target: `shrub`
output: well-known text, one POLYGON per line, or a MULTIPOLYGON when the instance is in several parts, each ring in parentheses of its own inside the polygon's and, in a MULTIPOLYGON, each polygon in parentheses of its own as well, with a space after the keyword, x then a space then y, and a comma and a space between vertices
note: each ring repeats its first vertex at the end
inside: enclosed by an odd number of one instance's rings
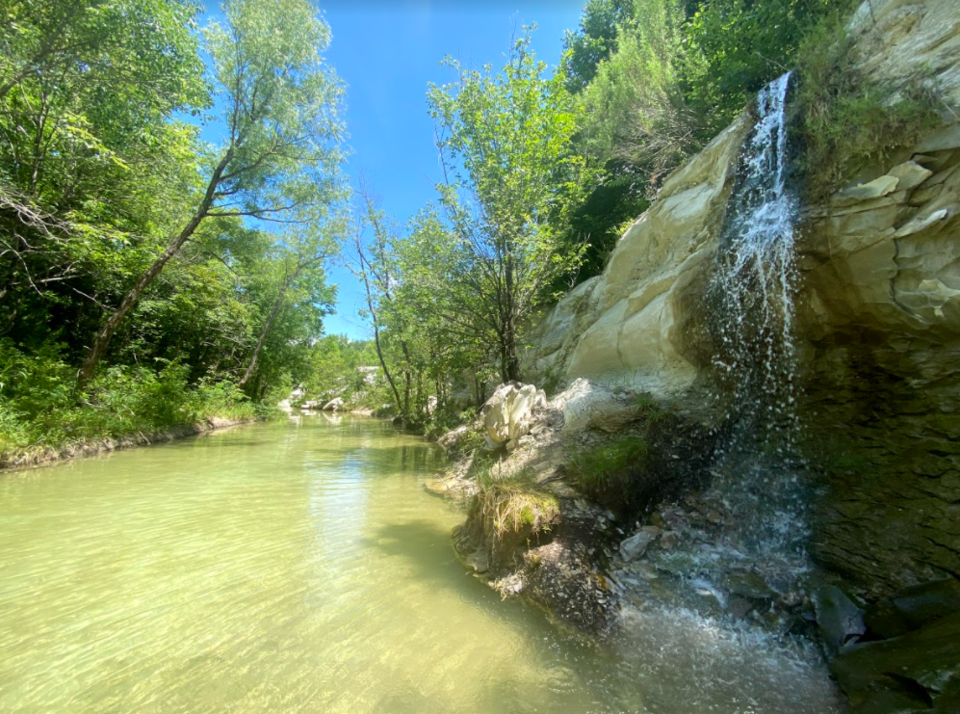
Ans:
POLYGON ((850 3, 846 2, 806 36, 800 48, 798 101, 800 108, 801 168, 811 200, 821 199, 841 186, 866 167, 882 163, 897 149, 915 143, 925 130, 939 123, 937 100, 933 93, 918 83, 908 83, 902 86, 889 86, 866 76, 856 68, 856 42, 845 32, 850 3))
POLYGON ((0 341, 0 453, 35 447, 58 447, 80 440, 154 432, 194 423, 205 417, 247 418, 256 415, 256 408, 232 381, 202 382, 192 389, 188 383, 189 368, 178 363, 167 363, 159 373, 142 366, 119 365, 111 367, 101 374, 82 392, 76 391, 76 370, 62 359, 62 346, 54 343, 45 345, 29 356, 8 340, 0 341))

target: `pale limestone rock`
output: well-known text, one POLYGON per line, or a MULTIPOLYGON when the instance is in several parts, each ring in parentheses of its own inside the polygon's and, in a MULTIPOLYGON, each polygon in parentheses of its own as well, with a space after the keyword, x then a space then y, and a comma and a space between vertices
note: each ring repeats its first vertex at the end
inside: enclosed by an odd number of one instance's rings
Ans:
POLYGON ((664 394, 689 387, 696 375, 696 366, 685 358, 685 347, 690 338, 690 312, 686 307, 699 301, 703 286, 707 283, 732 181, 739 148, 751 122, 745 114, 698 154, 667 178, 657 202, 631 226, 619 240, 603 274, 586 288, 562 300, 545 320, 538 340, 525 360, 535 374, 559 373, 568 384, 580 376, 664 394))
POLYGON ((896 231, 894 237, 899 238, 919 232, 926 229, 947 217, 948 213, 947 209, 940 209, 925 215, 916 217, 912 219, 896 231))
POLYGON ((934 132, 928 136, 916 147, 916 151, 924 153, 928 153, 937 152, 960 148, 960 123, 956 123, 934 132))
MULTIPOLYGON (((796 242, 799 273, 795 338, 806 407, 815 417, 805 423, 825 440, 842 437, 855 453, 868 453, 871 462, 846 476, 833 474, 823 485, 831 500, 814 524, 814 552, 862 582, 896 584, 928 576, 935 570, 960 572, 960 537, 955 524, 960 498, 960 312, 960 123, 960 19, 957 0, 875 0, 862 6, 850 26, 858 44, 858 63, 867 76, 905 86, 919 80, 935 87, 946 104, 945 124, 912 147, 896 148, 897 165, 865 167, 864 177, 880 177, 807 209, 796 242)), ((541 342, 532 346, 528 360, 537 374, 548 367, 571 386, 552 403, 564 413, 566 431, 614 421, 629 408, 613 391, 617 385, 648 390, 656 397, 687 391, 696 399, 700 383, 709 384, 712 353, 704 297, 711 278, 739 149, 750 123, 743 117, 667 178, 658 200, 621 236, 604 274, 561 302, 546 319, 541 342)))
POLYGON ((908 161, 899 165, 888 171, 888 175, 895 177, 899 180, 898 189, 905 190, 909 190, 917 187, 934 173, 913 161, 908 161))
POLYGON ((480 415, 482 419, 488 446, 494 448, 514 442, 528 433, 532 425, 535 411, 546 406, 546 394, 532 385, 518 385, 511 383, 500 386, 483 406, 480 415))
POLYGON ((344 405, 344 401, 341 397, 337 397, 327 402, 322 408, 322 411, 328 412, 331 411, 335 412, 343 409, 344 405))
POLYGON ((960 15, 956 0, 916 0, 912 3, 901 0, 871 0, 862 4, 847 27, 856 39, 861 70, 872 79, 906 83, 920 79, 927 85, 938 90, 945 103, 955 109, 960 106, 960 15))
POLYGON ((884 175, 870 182, 847 188, 838 193, 832 200, 833 205, 841 206, 853 204, 886 196, 896 190, 900 179, 891 175, 884 175))
POLYGON ((590 427, 594 427, 606 430, 609 424, 621 424, 637 415, 636 407, 627 400, 618 396, 604 386, 579 378, 549 403, 563 414, 563 433, 575 433, 590 427))

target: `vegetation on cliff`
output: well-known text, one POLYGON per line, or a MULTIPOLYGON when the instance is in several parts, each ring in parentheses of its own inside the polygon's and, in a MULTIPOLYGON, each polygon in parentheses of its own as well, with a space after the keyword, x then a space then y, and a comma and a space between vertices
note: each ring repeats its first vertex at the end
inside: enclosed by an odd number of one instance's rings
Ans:
POLYGON ((359 210, 370 236, 355 240, 357 274, 364 280, 382 366, 399 413, 419 422, 430 417, 430 396, 436 397, 440 414, 456 413, 465 406, 446 385, 457 385, 482 403, 486 383, 522 379, 520 354, 539 311, 580 281, 600 272, 625 223, 634 220, 654 198, 667 174, 702 147, 748 105, 759 89, 791 68, 799 68, 799 109, 806 180, 814 188, 849 179, 878 150, 877 134, 908 140, 931 121, 930 103, 907 91, 891 100, 891 90, 859 76, 845 32, 854 3, 822 0, 699 0, 589 0, 579 30, 566 34, 564 59, 551 76, 534 55, 530 28, 517 40, 503 67, 469 71, 450 61, 456 80, 446 87, 432 87, 428 95, 446 175, 436 205, 426 207, 408 227, 398 227, 365 195, 359 210))

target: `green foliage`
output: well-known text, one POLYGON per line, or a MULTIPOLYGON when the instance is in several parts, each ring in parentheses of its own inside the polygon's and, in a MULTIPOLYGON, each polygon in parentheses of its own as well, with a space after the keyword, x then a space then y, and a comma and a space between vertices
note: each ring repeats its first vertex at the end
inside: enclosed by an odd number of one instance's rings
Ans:
POLYGON ((634 0, 588 0, 584 8, 578 30, 574 32, 568 30, 564 37, 564 54, 562 60, 565 73, 567 89, 572 93, 580 92, 592 81, 596 74, 598 65, 605 60, 616 47, 616 42, 621 27, 633 17, 634 0))
POLYGON ((301 383, 307 399, 325 401, 339 396, 348 404, 359 407, 377 408, 391 400, 385 391, 382 376, 376 368, 378 361, 372 340, 353 340, 341 335, 328 335, 314 342, 310 350, 310 360, 307 374, 301 383))
POLYGON ((204 380, 192 386, 188 383, 189 367, 171 362, 157 371, 138 366, 116 365, 106 370, 80 394, 76 392, 75 369, 62 359, 62 345, 48 344, 28 356, 7 340, 0 341, 0 454, 39 448, 57 448, 91 439, 145 434, 194 423, 208 417, 248 418, 257 414, 254 406, 233 382, 204 380))
POLYGON ((741 111, 758 90, 793 64, 803 35, 834 6, 829 0, 703 0, 694 3, 677 0, 637 0, 618 14, 615 48, 597 67, 594 76, 582 94, 588 109, 584 126, 584 145, 587 152, 605 161, 614 159, 640 173, 654 189, 668 172, 722 129, 741 111))
POLYGON ((455 289, 446 291, 457 314, 463 317, 476 340, 498 346, 501 380, 520 379, 518 352, 523 321, 547 298, 554 279, 569 272, 580 260, 580 251, 560 240, 573 209, 581 202, 592 171, 574 146, 581 109, 565 89, 562 71, 546 77, 546 64, 535 59, 529 30, 515 44, 505 66, 497 73, 488 64, 482 71, 466 70, 455 60, 446 60, 459 76, 455 84, 431 88, 428 97, 448 172, 448 182, 439 189, 454 240, 451 265, 457 271, 447 283, 455 289))
POLYGON ((838 4, 833 0, 703 0, 683 29, 685 51, 683 57, 683 90, 691 110, 703 119, 700 140, 708 141, 734 119, 748 102, 761 88, 795 64, 799 47, 806 33, 838 4))
POLYGON ((586 151, 605 160, 618 160, 629 166, 642 167, 648 182, 661 180, 664 172, 674 167, 681 159, 698 146, 696 139, 698 118, 687 110, 680 86, 680 70, 684 50, 682 30, 684 18, 683 8, 679 0, 638 0, 633 7, 633 16, 620 30, 617 49, 598 69, 596 76, 582 96, 585 105, 584 140, 586 151))
POLYGON ((85 0, 69 2, 11 0, 0 4, 0 98, 0 335, 18 346, 18 357, 5 366, 21 370, 15 413, 6 394, 5 420, 38 420, 42 392, 64 415, 76 408, 108 412, 103 405, 115 398, 118 415, 128 407, 144 417, 114 426, 89 422, 90 434, 159 426, 228 403, 210 389, 240 380, 249 396, 257 401, 308 375, 312 341, 322 333, 322 319, 332 308, 336 291, 327 284, 323 263, 336 253, 343 229, 339 107, 343 86, 321 58, 331 32, 308 0, 226 3, 223 24, 197 31, 198 4, 187 0, 85 0), (111 315, 119 318, 95 339, 108 366, 82 392, 69 386, 92 337, 111 315), (171 395, 147 396, 152 383, 197 396, 203 408, 179 400, 180 414, 162 414, 159 406, 173 403, 171 395), (223 123, 224 147, 203 145, 198 121, 217 121, 223 123), (204 58, 208 60, 210 84, 204 81, 204 58), (279 218, 283 231, 268 230, 279 218))
POLYGON ((642 465, 648 454, 648 445, 644 437, 634 434, 628 434, 586 452, 578 453, 570 462, 568 470, 574 481, 586 494, 603 502, 613 500, 628 501, 631 474, 642 465))
POLYGON ((805 38, 800 51, 798 100, 801 110, 800 134, 803 147, 801 162, 807 190, 813 199, 819 199, 839 188, 867 166, 882 164, 899 148, 915 143, 925 130, 935 126, 940 121, 936 98, 931 91, 917 84, 890 87, 872 79, 856 69, 854 44, 844 31, 848 13, 838 11, 825 19, 805 38))
POLYGON ((605 173, 582 203, 571 212, 568 231, 568 242, 585 242, 585 249, 576 273, 578 282, 602 273, 608 257, 623 231, 625 225, 631 223, 648 208, 649 202, 646 193, 645 179, 621 162, 612 161, 607 164, 605 173))

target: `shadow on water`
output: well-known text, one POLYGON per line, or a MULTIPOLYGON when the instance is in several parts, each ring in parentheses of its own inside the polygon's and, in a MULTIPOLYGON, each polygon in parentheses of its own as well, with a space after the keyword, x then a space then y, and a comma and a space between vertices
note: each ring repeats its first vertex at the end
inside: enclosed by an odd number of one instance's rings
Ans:
POLYGON ((456 587, 458 575, 465 579, 469 577, 453 553, 450 531, 426 520, 416 520, 411 522, 390 524, 377 529, 374 535, 364 539, 364 545, 377 549, 388 556, 403 558, 415 568, 413 575, 416 579, 429 582, 433 587, 476 592, 478 605, 487 600, 483 595, 490 591, 475 579, 469 578, 478 587, 464 588, 456 587))
POLYGON ((390 524, 377 529, 374 535, 364 539, 364 544, 394 558, 403 558, 413 569, 412 575, 416 580, 429 583, 433 589, 453 591, 467 604, 483 610, 489 615, 517 627, 530 627, 530 613, 536 613, 538 623, 550 628, 551 637, 594 650, 605 649, 598 644, 575 634, 555 630, 541 609, 516 598, 504 601, 498 593, 467 571, 454 554, 451 542, 451 532, 424 519, 402 523, 390 524))

